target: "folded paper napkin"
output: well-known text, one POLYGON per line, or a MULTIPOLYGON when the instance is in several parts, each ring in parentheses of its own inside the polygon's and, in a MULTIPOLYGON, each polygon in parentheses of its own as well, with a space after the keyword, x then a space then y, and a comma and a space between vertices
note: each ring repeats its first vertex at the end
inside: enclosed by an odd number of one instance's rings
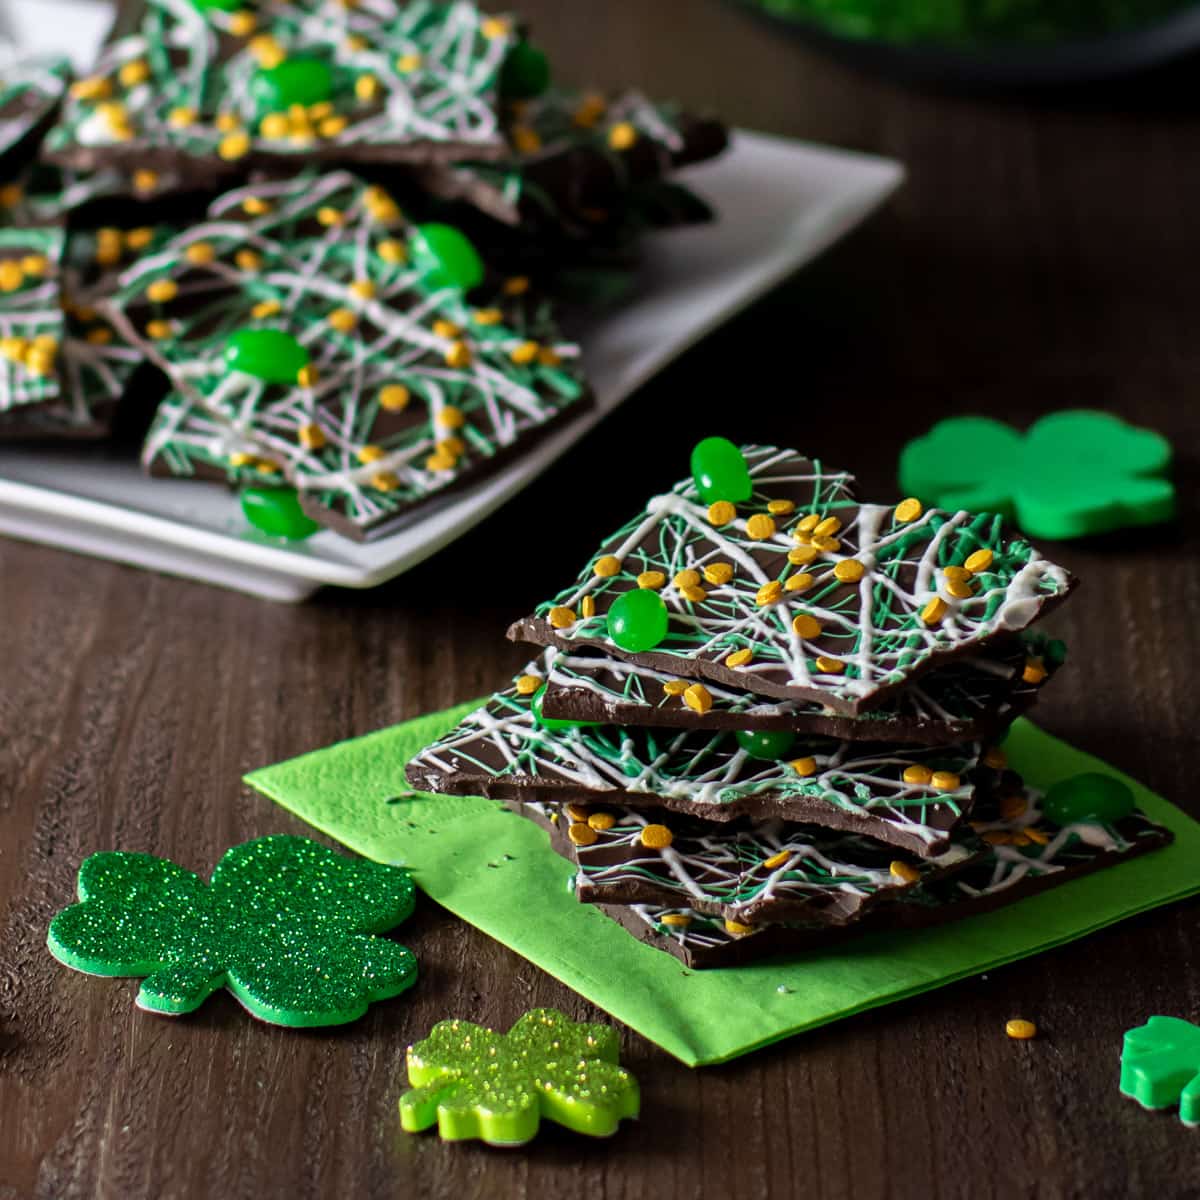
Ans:
POLYGON ((550 849, 545 832, 490 800, 414 793, 404 779, 405 762, 481 703, 476 701, 255 771, 245 782, 365 857, 410 868, 420 888, 451 911, 520 954, 691 1067, 723 1062, 794 1034, 979 973, 1070 941, 1140 912, 1200 892, 1200 825, 1163 799, 1107 765, 1019 719, 1005 743, 1010 762, 1034 788, 1083 772, 1104 772, 1128 783, 1146 815, 1174 831, 1173 845, 998 910, 932 929, 871 934, 799 958, 695 972, 663 952, 640 943, 600 912, 575 900, 569 886, 572 867, 550 849))

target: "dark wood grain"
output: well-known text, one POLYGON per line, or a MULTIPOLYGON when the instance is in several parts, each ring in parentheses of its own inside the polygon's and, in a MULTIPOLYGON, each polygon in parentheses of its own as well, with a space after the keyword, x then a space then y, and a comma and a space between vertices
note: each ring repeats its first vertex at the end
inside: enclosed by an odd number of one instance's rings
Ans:
POLYGON ((1087 585, 1054 620, 1074 654, 1038 714, 1048 729, 1108 758, 1196 813, 1198 556, 1196 484, 1200 426, 1200 241, 1195 62, 1144 81, 1069 95, 973 98, 894 86, 808 51, 720 0, 525 0, 564 77, 606 85, 635 82, 696 105, 713 104, 735 123, 895 155, 909 163, 911 182, 883 216, 663 374, 534 487, 436 559, 392 585, 364 595, 331 593, 290 609, 43 548, 0 542, 0 1197, 79 1197, 664 1197, 1182 1197, 1200 1194, 1197 1135, 1120 1099, 1115 1085, 1121 1032, 1156 1011, 1200 1020, 1200 905, 1147 915, 1055 952, 825 1029, 721 1068, 691 1072, 630 1033, 623 1046, 644 1087, 644 1120, 602 1145, 551 1132, 526 1151, 503 1153, 402 1135, 396 1115, 406 1044, 451 1013, 504 1027, 532 1004, 556 1005, 581 1018, 601 1015, 532 966, 427 902, 404 934, 422 961, 422 986, 343 1031, 299 1034, 254 1023, 225 995, 178 1023, 136 1012, 130 982, 92 980, 60 968, 43 948, 48 919, 71 898, 79 860, 102 847, 154 852, 205 871, 231 843, 302 825, 238 784, 243 771, 497 687, 523 658, 502 636, 507 623, 568 578, 597 539, 683 470, 691 443, 703 432, 795 444, 859 473, 869 495, 892 496, 894 455, 902 441, 946 413, 980 411, 1024 421, 1062 404, 1103 407, 1164 429, 1178 446, 1184 515, 1175 527, 1060 550, 1087 585), (1037 1020, 1044 1035, 1028 1045, 1008 1041, 1002 1024, 1018 1013, 1037 1020))

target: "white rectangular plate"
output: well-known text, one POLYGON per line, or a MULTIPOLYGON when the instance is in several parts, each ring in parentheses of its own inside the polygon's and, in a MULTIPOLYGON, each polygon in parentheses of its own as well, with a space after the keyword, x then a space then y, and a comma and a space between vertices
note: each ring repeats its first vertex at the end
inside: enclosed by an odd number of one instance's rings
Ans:
POLYGON ((739 131, 726 155, 681 174, 719 213, 716 223, 654 234, 646 239, 643 283, 635 299, 595 320, 582 336, 585 365, 597 399, 596 407, 537 443, 512 462, 391 535, 363 545, 324 531, 301 543, 287 543, 265 537, 247 525, 235 496, 224 488, 187 481, 146 478, 135 461, 96 447, 29 448, 0 446, 0 533, 234 588, 274 600, 299 601, 323 584, 360 588, 376 586, 415 565, 475 525, 540 474, 649 378, 723 321, 758 298, 859 223, 899 185, 904 171, 892 161, 739 131))

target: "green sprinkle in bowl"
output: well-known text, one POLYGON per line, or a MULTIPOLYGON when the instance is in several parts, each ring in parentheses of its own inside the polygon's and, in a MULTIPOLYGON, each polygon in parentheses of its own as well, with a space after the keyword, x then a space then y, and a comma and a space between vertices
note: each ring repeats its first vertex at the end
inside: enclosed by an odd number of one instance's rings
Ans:
POLYGON ((1041 86, 1104 79, 1158 65, 1200 46, 1200 4, 1195 0, 738 0, 742 4, 860 62, 899 75, 964 84, 1041 86))

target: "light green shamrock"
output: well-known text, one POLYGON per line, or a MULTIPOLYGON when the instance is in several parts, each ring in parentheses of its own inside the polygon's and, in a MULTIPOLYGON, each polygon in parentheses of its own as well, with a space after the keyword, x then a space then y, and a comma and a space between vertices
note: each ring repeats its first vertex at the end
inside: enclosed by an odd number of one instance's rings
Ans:
POLYGON ((615 1132, 621 1119, 639 1115, 639 1088, 630 1073, 618 1066, 619 1046, 616 1031, 610 1026, 576 1023, 554 1009, 536 1009, 523 1015, 506 1035, 465 1021, 449 1020, 437 1023, 427 1038, 408 1048, 408 1073, 413 1089, 400 1097, 401 1126, 409 1132, 421 1132, 436 1123, 441 1137, 448 1140, 477 1139, 499 1146, 521 1145, 535 1137, 543 1116, 579 1133, 607 1137, 615 1132))
POLYGON ((1172 518, 1175 508, 1175 488, 1165 477, 1173 457, 1170 443, 1157 433, 1131 425, 1109 414, 1091 410, 1066 410, 1043 417, 1022 434, 1003 422, 983 417, 954 417, 938 423, 925 435, 906 444, 901 454, 898 473, 903 491, 940 508, 1000 512, 1031 536, 1057 540, 1101 533, 1129 526, 1151 525, 1172 518))

